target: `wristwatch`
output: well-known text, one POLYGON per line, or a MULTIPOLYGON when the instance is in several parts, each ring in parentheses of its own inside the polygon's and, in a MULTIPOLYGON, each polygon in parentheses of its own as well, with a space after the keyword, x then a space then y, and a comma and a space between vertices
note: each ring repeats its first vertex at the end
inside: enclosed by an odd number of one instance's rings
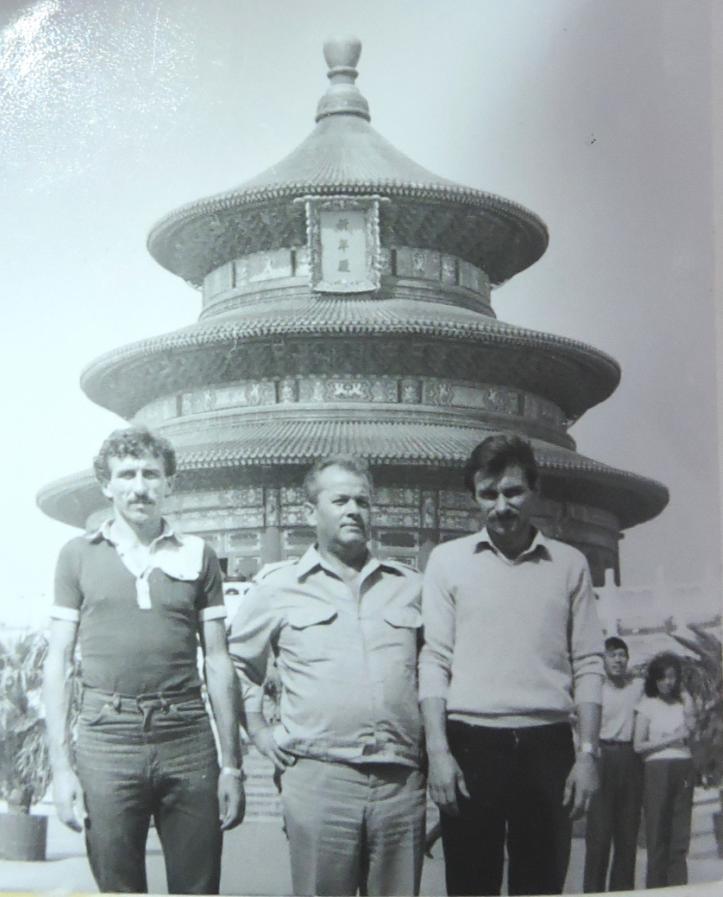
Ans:
POLYGON ((588 754, 595 758, 599 757, 600 751, 590 741, 584 741, 580 743, 578 752, 582 754, 588 754))

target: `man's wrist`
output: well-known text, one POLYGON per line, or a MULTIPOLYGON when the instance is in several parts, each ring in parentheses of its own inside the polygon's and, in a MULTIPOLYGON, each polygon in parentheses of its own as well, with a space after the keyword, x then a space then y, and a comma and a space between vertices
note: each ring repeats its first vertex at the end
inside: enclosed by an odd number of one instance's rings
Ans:
POLYGON ((237 779, 242 782, 245 781, 246 777, 242 769, 242 768, 230 766, 222 766, 220 770, 220 775, 228 775, 232 777, 237 779))
POLYGON ((589 757, 592 759, 597 759, 600 754, 599 746, 590 741, 582 741, 579 746, 578 751, 578 757, 589 757))

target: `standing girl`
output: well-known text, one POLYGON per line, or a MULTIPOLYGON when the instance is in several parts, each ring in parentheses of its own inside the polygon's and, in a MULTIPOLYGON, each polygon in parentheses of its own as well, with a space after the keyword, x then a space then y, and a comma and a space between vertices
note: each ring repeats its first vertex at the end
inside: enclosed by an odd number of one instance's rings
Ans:
POLYGON ((644 686, 645 695, 638 704, 634 732, 634 748, 644 759, 644 791, 643 800, 647 845, 646 888, 687 884, 687 855, 690 839, 694 776, 688 740, 695 726, 694 708, 690 697, 681 691, 682 668, 680 660, 674 653, 664 653, 653 658, 649 663, 644 686))

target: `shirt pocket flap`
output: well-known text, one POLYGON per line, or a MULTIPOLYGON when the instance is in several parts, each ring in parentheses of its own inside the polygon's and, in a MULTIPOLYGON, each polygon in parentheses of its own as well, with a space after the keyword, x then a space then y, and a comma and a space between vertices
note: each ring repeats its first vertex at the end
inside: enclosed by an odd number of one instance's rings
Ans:
POLYGON ((391 625, 396 628, 404 628, 417 629, 422 626, 422 617, 420 612, 416 609, 412 607, 403 607, 399 608, 391 608, 386 611, 383 618, 391 625))
POLYGON ((337 611, 330 607, 319 606, 315 607, 299 608, 289 611, 287 618, 289 625, 294 629, 300 630, 315 625, 329 623, 337 617, 337 611))

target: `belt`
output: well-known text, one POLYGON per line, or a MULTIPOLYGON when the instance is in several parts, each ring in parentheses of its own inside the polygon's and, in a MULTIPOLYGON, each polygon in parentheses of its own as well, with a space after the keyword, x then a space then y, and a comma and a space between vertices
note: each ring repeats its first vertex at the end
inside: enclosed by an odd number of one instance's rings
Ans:
POLYGON ((196 700, 201 701, 201 687, 195 687, 181 692, 159 693, 146 693, 138 695, 126 695, 116 692, 111 692, 100 689, 84 686, 83 694, 100 701, 101 700, 114 709, 116 713, 131 709, 141 713, 143 720, 142 725, 143 731, 148 731, 150 727, 151 717, 156 711, 167 713, 180 703, 196 700))
POLYGON ((599 743, 602 746, 615 748, 618 747, 628 747, 632 745, 632 740, 610 740, 600 739, 599 743))
POLYGON ((153 702, 166 703, 178 703, 201 698, 202 694, 200 686, 198 686, 176 692, 155 692, 132 695, 96 688, 91 686, 83 685, 84 693, 102 698, 114 703, 119 700, 139 703, 153 702))

